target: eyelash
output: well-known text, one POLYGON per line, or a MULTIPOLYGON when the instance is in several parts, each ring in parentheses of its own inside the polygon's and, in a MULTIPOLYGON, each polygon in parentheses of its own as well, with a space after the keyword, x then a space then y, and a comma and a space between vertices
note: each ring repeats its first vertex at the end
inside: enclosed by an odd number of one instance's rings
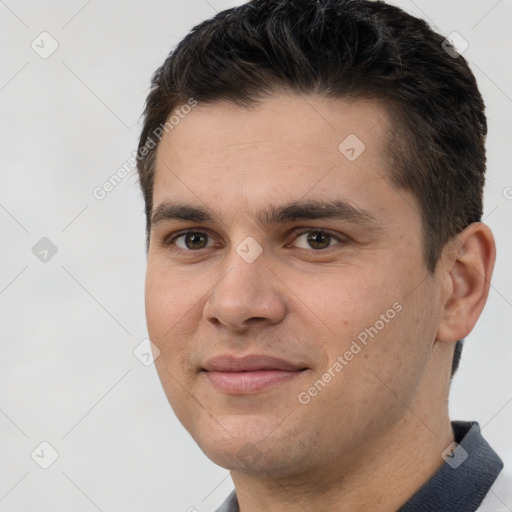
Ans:
MULTIPOLYGON (((206 248, 196 250, 184 249, 176 247, 174 243, 176 240, 189 234, 201 234, 212 238, 207 232, 193 229, 187 229, 189 230, 180 231, 166 238, 163 242, 163 246, 172 250, 184 253, 199 253, 206 248)), ((340 243, 342 242, 342 238, 339 236, 328 230, 317 228, 313 228, 297 228, 297 230, 292 232, 294 238, 293 240, 307 233, 316 232, 325 234, 335 239, 340 243)), ((335 244, 324 249, 308 249, 300 248, 300 249, 318 253, 326 252, 329 248, 330 249, 338 244, 335 244)))

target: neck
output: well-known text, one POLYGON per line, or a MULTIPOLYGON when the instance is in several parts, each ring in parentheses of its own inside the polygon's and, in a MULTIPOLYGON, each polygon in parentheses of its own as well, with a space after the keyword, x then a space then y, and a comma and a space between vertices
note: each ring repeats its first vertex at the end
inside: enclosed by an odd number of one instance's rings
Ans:
POLYGON ((352 466, 341 471, 331 465, 284 477, 268 473, 263 476, 232 471, 232 476, 236 489, 241 512, 263 512, 307 510, 313 512, 329 510, 341 512, 353 512, 363 510, 378 510, 382 512, 394 512, 410 498, 439 469, 443 462, 441 454, 453 440, 453 434, 447 416, 444 425, 426 427, 423 422, 406 415, 401 425, 384 437, 364 449, 364 456, 354 461, 352 466))

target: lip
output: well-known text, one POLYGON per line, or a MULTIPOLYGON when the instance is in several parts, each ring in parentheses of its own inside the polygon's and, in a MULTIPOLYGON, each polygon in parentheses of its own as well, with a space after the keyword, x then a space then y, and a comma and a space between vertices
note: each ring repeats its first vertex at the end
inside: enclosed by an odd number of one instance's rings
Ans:
POLYGON ((293 379, 302 374, 307 368, 301 364, 297 364, 275 357, 256 354, 236 358, 230 355, 221 355, 208 360, 202 371, 214 387, 228 394, 243 394, 260 392, 293 379))
POLYGON ((275 357, 259 354, 253 354, 241 357, 237 357, 228 354, 217 356, 208 360, 205 364, 203 370, 210 372, 248 372, 261 370, 265 370, 269 371, 273 370, 294 371, 305 369, 304 364, 295 364, 285 360, 275 357))

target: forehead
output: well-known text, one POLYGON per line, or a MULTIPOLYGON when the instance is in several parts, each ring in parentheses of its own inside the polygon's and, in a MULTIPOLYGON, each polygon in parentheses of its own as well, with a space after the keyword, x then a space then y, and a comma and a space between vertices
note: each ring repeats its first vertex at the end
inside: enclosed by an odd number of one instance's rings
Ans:
POLYGON ((384 177, 388 164, 385 158, 389 117, 380 102, 365 100, 352 101, 285 94, 270 97, 254 108, 244 109, 231 102, 221 101, 195 107, 165 134, 158 148, 156 161, 153 202, 154 208, 164 201, 179 198, 197 205, 205 203, 211 208, 236 210, 239 214, 271 204, 286 203, 300 198, 363 201, 366 190, 368 199, 385 191, 393 192, 384 177))
POLYGON ((224 101, 197 105, 179 119, 173 115, 174 125, 164 134, 159 153, 172 142, 174 156, 177 160, 203 156, 212 159, 221 151, 226 155, 243 157, 243 153, 274 153, 275 157, 289 160, 290 158, 301 159, 305 150, 315 158, 321 154, 339 157, 338 146, 349 134, 355 136, 372 149, 379 149, 389 122, 387 113, 381 103, 373 100, 348 100, 290 94, 280 94, 267 98, 253 108, 243 108, 232 102, 224 101))

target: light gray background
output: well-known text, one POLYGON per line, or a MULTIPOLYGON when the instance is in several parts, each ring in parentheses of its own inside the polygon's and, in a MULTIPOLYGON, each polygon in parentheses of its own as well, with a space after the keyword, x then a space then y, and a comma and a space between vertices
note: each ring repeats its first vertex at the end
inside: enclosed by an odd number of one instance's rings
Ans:
MULTIPOLYGON (((152 72, 161 64, 171 48, 197 23, 218 11, 243 2, 214 0, 156 1, 71 0, 39 2, 0 0, 1 73, 0 77, 1 161, 0 211, 2 264, 0 270, 2 353, 0 360, 0 426, 1 440, 0 511, 185 511, 191 506, 202 512, 215 509, 233 487, 227 470, 215 466, 201 452, 175 418, 167 402, 153 366, 144 366, 132 352, 146 336, 143 302, 145 259, 143 203, 134 176, 128 177, 101 201, 91 194, 127 161, 135 149, 140 127, 139 119, 152 72), (42 263, 31 250, 42 237, 48 237, 59 251, 42 263), (40 52, 51 50, 52 40, 39 35, 46 30, 60 46, 45 60, 31 48, 32 41, 40 52), (51 452, 41 441, 49 442, 60 455, 48 469, 42 469, 31 456, 40 463, 50 462, 51 452)), ((512 4, 507 0, 412 1, 394 2, 438 27, 446 35, 457 30, 470 45, 464 54, 471 64, 486 102, 489 123, 487 188, 485 198, 485 220, 494 231, 498 248, 498 258, 487 307, 465 347, 460 371, 454 381, 451 396, 452 419, 479 420, 487 440, 512 467, 510 432, 512 409, 510 322, 512 314, 511 232, 512 208, 511 142, 512 94, 511 40, 512 4)))

